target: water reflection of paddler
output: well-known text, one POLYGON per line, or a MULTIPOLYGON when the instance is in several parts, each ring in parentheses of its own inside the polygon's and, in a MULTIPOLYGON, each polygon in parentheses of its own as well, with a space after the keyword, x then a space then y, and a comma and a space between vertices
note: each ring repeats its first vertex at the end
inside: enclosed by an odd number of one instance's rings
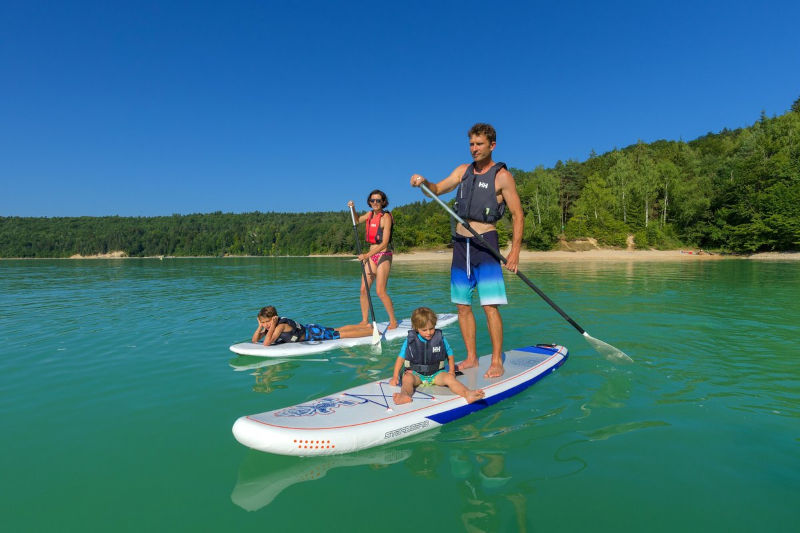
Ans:
POLYGON ((335 364, 351 369, 355 372, 355 377, 362 381, 374 381, 382 378, 386 373, 386 361, 377 357, 370 352, 365 353, 363 349, 359 350, 347 347, 342 347, 341 352, 347 357, 336 357, 335 364))
POLYGON ((461 487, 466 504, 461 513, 461 519, 467 531, 500 531, 504 530, 527 531, 526 495, 519 490, 510 490, 511 475, 506 469, 506 454, 497 450, 470 451, 462 449, 455 449, 450 452, 449 460, 452 477, 462 482, 461 487), (507 508, 510 503, 516 525, 510 528, 507 522, 511 514, 507 508))
POLYGON ((326 327, 315 323, 303 325, 293 319, 279 316, 274 306, 265 306, 257 314, 258 326, 251 339, 253 343, 262 342, 266 346, 291 342, 332 340, 331 339, 369 337, 372 333, 372 326, 363 324, 349 325, 337 327, 326 327))
POLYGON ((259 358, 247 356, 240 356, 230 361, 229 365, 237 372, 252 371, 251 375, 255 378, 254 392, 265 393, 271 393, 278 389, 286 389, 286 385, 277 385, 278 382, 285 381, 291 378, 300 364, 323 362, 330 362, 328 358, 316 358, 312 359, 306 358, 297 359, 279 358, 259 358))
POLYGON ((267 367, 289 363, 330 362, 329 358, 303 358, 299 359, 295 358, 261 358, 245 355, 241 355, 231 360, 229 364, 236 372, 240 372, 250 370, 255 370, 267 367))
POLYGON ((496 452, 477 452, 469 453, 464 450, 453 450, 449 458, 452 476, 458 480, 467 481, 470 486, 469 480, 475 477, 476 472, 480 487, 486 490, 497 492, 509 483, 512 477, 505 469, 505 454, 496 452))
POLYGON ((294 375, 293 371, 298 367, 295 365, 286 365, 281 368, 277 365, 260 368, 253 373, 255 379, 255 383, 253 387, 254 392, 269 394, 279 389, 286 389, 286 385, 279 384, 283 381, 286 381, 294 375))
POLYGON ((482 443, 481 451, 454 449, 450 455, 451 471, 456 479, 467 479, 473 472, 477 464, 482 486, 494 489, 504 486, 511 479, 511 475, 505 472, 505 450, 500 449, 501 443, 492 444, 491 436, 506 432, 507 428, 497 424, 501 415, 500 412, 495 412, 479 425, 471 424, 465 424, 460 430, 458 435, 460 439, 473 443, 482 443))
POLYGON ((452 474, 455 479, 464 482, 461 486, 464 494, 464 500, 467 504, 461 514, 462 523, 467 531, 517 531, 522 532, 528 530, 526 505, 527 501, 525 494, 518 490, 511 491, 508 486, 512 477, 505 469, 505 453, 497 451, 485 452, 470 452, 462 449, 451 451, 449 459, 452 474), (508 523, 513 512, 514 526, 508 523))
POLYGON ((409 459, 411 451, 405 448, 385 448, 380 448, 342 455, 303 458, 279 456, 253 451, 249 451, 239 470, 237 482, 230 499, 237 505, 248 511, 255 511, 272 503, 282 491, 298 483, 323 479, 329 470, 338 467, 352 467, 365 466, 371 469, 382 468, 409 459))
POLYGON ((421 443, 415 447, 413 452, 404 464, 414 475, 429 479, 435 479, 438 477, 437 470, 443 459, 443 454, 441 446, 435 443, 421 443))
POLYGON ((451 448, 448 455, 451 474, 460 484, 467 505, 460 517, 467 531, 502 531, 506 530, 527 531, 526 497, 523 491, 513 489, 510 485, 512 478, 506 467, 506 450, 501 439, 495 440, 491 438, 507 432, 508 428, 498 424, 502 413, 496 412, 478 424, 466 424, 459 429, 457 436, 459 440, 468 442, 470 447, 451 448), (512 507, 515 523, 512 528, 507 522, 510 518, 510 513, 499 508, 508 504, 512 507))

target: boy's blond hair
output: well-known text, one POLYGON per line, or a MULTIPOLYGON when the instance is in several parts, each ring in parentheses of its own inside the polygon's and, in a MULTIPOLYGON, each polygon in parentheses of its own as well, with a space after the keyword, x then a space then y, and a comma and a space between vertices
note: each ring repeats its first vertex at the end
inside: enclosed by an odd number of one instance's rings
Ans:
POLYGON ((419 330, 429 325, 435 327, 437 320, 437 316, 435 312, 429 308, 425 307, 419 307, 412 312, 411 319, 413 330, 419 330))
POLYGON ((258 314, 258 318, 270 319, 273 317, 277 316, 277 309, 273 306, 265 306, 260 310, 258 314))

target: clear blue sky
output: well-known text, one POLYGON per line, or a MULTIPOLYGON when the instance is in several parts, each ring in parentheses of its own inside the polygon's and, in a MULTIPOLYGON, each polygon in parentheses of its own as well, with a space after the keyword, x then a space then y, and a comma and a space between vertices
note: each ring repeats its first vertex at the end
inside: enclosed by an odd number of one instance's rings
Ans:
POLYGON ((750 125, 764 111, 769 116, 784 113, 800 95, 799 1, 543 2, 405 1, 401 2, 271 1, 66 1, 4 0, 0 6, 0 216, 165 215, 176 213, 343 210, 348 199, 362 201, 373 187, 386 190, 394 207, 422 198, 406 184, 414 171, 437 180, 468 159, 466 132, 475 121, 491 122, 499 131, 495 158, 521 169, 553 166, 557 160, 585 160, 592 149, 600 153, 641 140, 692 139, 711 131, 750 125))

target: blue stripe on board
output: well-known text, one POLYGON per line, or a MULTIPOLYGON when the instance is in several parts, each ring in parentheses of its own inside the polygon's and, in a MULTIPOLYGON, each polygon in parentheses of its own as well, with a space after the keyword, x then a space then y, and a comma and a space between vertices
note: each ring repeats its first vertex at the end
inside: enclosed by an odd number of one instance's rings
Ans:
MULTIPOLYGON (((561 366, 566 360, 569 354, 565 354, 565 357, 549 370, 539 374, 529 381, 520 384, 494 396, 448 411, 429 416, 427 418, 440 424, 445 424, 452 421, 495 404, 522 391, 531 386, 561 366)), ((554 353, 554 349, 542 353, 554 353)), ((526 348, 521 351, 533 351, 526 348)), ((527 347, 530 348, 538 348, 536 347, 527 347)))
POLYGON ((515 351, 520 351, 532 353, 541 354, 551 355, 557 352, 557 349, 550 347, 546 345, 537 345, 535 346, 529 346, 521 348, 516 348, 515 351))

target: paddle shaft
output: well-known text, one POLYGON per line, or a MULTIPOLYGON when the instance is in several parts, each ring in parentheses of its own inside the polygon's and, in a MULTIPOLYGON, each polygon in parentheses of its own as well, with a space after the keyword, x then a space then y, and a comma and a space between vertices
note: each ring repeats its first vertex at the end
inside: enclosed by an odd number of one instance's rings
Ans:
MULTIPOLYGON (((423 183, 420 188, 442 206, 455 220, 461 224, 486 248, 502 263, 507 263, 507 259, 490 245, 487 241, 470 226, 470 224, 461 218, 423 183)), ((521 272, 517 268, 516 275, 522 280, 542 298, 547 303, 565 319, 579 332, 583 335, 586 335, 586 331, 568 315, 554 302, 521 272)))
MULTIPOLYGON (((362 274, 367 296, 368 302, 373 324, 376 324, 376 321, 374 309, 371 297, 371 293, 366 272, 366 264, 362 263, 362 274)), ((350 208, 353 225, 354 234, 358 255, 361 255, 361 246, 357 228, 357 224, 355 212, 355 208, 351 206, 350 208)))

